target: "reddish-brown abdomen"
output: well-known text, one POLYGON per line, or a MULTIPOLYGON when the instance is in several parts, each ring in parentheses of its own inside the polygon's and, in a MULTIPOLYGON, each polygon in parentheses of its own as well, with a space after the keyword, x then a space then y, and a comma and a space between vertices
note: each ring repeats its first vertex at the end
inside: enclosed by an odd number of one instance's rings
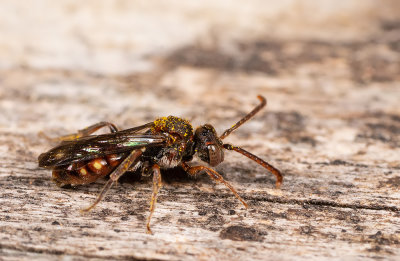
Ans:
POLYGON ((98 175, 103 176, 108 174, 110 170, 111 166, 108 163, 105 158, 99 158, 91 160, 87 164, 87 166, 90 171, 96 175, 98 175))
POLYGON ((108 163, 111 167, 115 167, 119 165, 121 163, 122 159, 123 159, 127 156, 124 154, 111 154, 106 156, 106 159, 108 163))
POLYGON ((126 154, 112 154, 100 158, 96 158, 85 162, 79 162, 54 168, 52 175, 54 180, 58 186, 86 184, 91 183, 102 177, 103 177, 111 173, 122 161, 126 156, 126 154))

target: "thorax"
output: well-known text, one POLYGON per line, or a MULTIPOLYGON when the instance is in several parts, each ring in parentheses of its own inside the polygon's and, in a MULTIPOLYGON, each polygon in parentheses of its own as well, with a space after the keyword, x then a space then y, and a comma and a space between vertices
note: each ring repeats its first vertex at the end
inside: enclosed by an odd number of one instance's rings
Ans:
POLYGON ((168 135, 169 140, 166 145, 152 148, 146 151, 144 157, 152 161, 157 164, 162 168, 172 168, 178 166, 183 161, 187 161, 191 160, 194 153, 193 128, 187 120, 173 116, 169 116, 160 118, 154 121, 154 126, 149 130, 153 133, 163 133, 168 135))

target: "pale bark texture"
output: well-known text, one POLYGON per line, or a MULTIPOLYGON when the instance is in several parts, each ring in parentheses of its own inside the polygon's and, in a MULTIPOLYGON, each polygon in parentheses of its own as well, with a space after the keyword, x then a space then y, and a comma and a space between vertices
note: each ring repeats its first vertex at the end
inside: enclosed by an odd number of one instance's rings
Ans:
MULTIPOLYGON (((237 1, 114 1, 34 1, 30 2, 2 1, 0 14, 0 260, 346 260, 369 259, 400 260, 400 6, 398 1, 237 1), (56 145, 41 136, 40 131, 52 137, 68 134, 100 121, 109 121, 124 129, 150 122, 158 117, 172 115, 190 120, 194 127, 210 122, 220 134, 257 105, 259 93, 267 98, 269 104, 250 121, 227 137, 225 141, 243 148, 257 155, 282 171, 284 179, 281 189, 275 189, 275 177, 257 164, 235 152, 226 152, 224 162, 215 168, 238 192, 249 205, 247 211, 225 186, 215 183, 203 174, 191 179, 180 168, 162 172, 163 184, 152 221, 153 235, 145 234, 145 228, 152 188, 152 178, 128 173, 109 192, 104 200, 87 215, 78 211, 92 203, 106 181, 102 179, 93 184, 71 188, 59 188, 51 180, 51 171, 38 167, 37 156, 56 145)), ((197 160, 191 164, 204 164, 197 160)))

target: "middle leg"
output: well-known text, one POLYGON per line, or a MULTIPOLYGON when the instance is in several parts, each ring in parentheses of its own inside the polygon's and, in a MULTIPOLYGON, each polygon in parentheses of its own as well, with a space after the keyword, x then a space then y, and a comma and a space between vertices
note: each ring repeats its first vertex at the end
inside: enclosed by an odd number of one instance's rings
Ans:
POLYGON ((150 213, 147 219, 147 223, 146 225, 147 231, 145 231, 149 234, 152 234, 152 232, 150 228, 150 221, 155 209, 155 205, 157 201, 157 196, 160 189, 162 185, 161 175, 160 171, 160 167, 156 164, 154 164, 152 168, 153 174, 153 188, 152 197, 150 203, 150 213))

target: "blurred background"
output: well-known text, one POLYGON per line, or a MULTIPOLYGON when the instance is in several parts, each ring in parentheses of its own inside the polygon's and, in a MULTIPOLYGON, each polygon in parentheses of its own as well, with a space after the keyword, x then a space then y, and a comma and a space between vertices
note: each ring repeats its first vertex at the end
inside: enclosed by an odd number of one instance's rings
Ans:
MULTIPOLYGON (((54 68, 76 70, 99 73, 126 74, 154 70, 157 58, 164 57, 181 48, 190 46, 217 52, 236 59, 232 61, 225 60, 227 69, 236 68, 249 52, 254 54, 256 48, 263 48, 257 56, 260 62, 271 63, 277 51, 298 58, 300 53, 316 61, 317 56, 332 56, 332 53, 321 54, 322 50, 312 48, 305 50, 298 46, 287 46, 276 42, 289 40, 323 42, 325 46, 360 42, 380 43, 390 41, 395 46, 389 46, 392 51, 398 51, 396 35, 398 35, 400 5, 396 0, 337 1, 333 0, 312 1, 308 0, 292 0, 272 1, 252 0, 245 3, 236 3, 229 1, 137 1, 115 0, 86 1, 62 0, 56 2, 43 0, 23 1, 4 0, 0 6, 0 68, 4 69, 19 66, 39 68, 54 68)), ((286 61, 289 57, 279 57, 286 61)))
MULTIPOLYGON (((381 1, 367 0, 361 2, 356 0, 344 1, 324 0, 320 1, 302 0, 265 1, 253 0, 243 3, 233 3, 229 1, 140 1, 84 1, 62 0, 57 2, 44 0, 34 1, 6 1, 2 2, 0 10, 0 59, 0 68, 11 68, 17 66, 25 66, 37 68, 54 68, 80 70, 99 73, 128 74, 135 72, 154 70, 155 59, 167 55, 177 49, 189 46, 218 51, 231 56, 239 56, 233 61, 225 61, 227 67, 234 67, 243 57, 245 52, 253 51, 257 42, 267 43, 272 41, 271 46, 264 46, 263 51, 271 54, 258 53, 258 59, 268 64, 275 51, 272 47, 287 47, 278 44, 274 41, 305 40, 322 41, 334 45, 352 42, 385 42, 390 40, 395 52, 399 25, 399 2, 394 0, 385 0, 381 1)), ((285 55, 302 53, 310 59, 325 55, 319 50, 295 48, 288 46, 285 55)))

